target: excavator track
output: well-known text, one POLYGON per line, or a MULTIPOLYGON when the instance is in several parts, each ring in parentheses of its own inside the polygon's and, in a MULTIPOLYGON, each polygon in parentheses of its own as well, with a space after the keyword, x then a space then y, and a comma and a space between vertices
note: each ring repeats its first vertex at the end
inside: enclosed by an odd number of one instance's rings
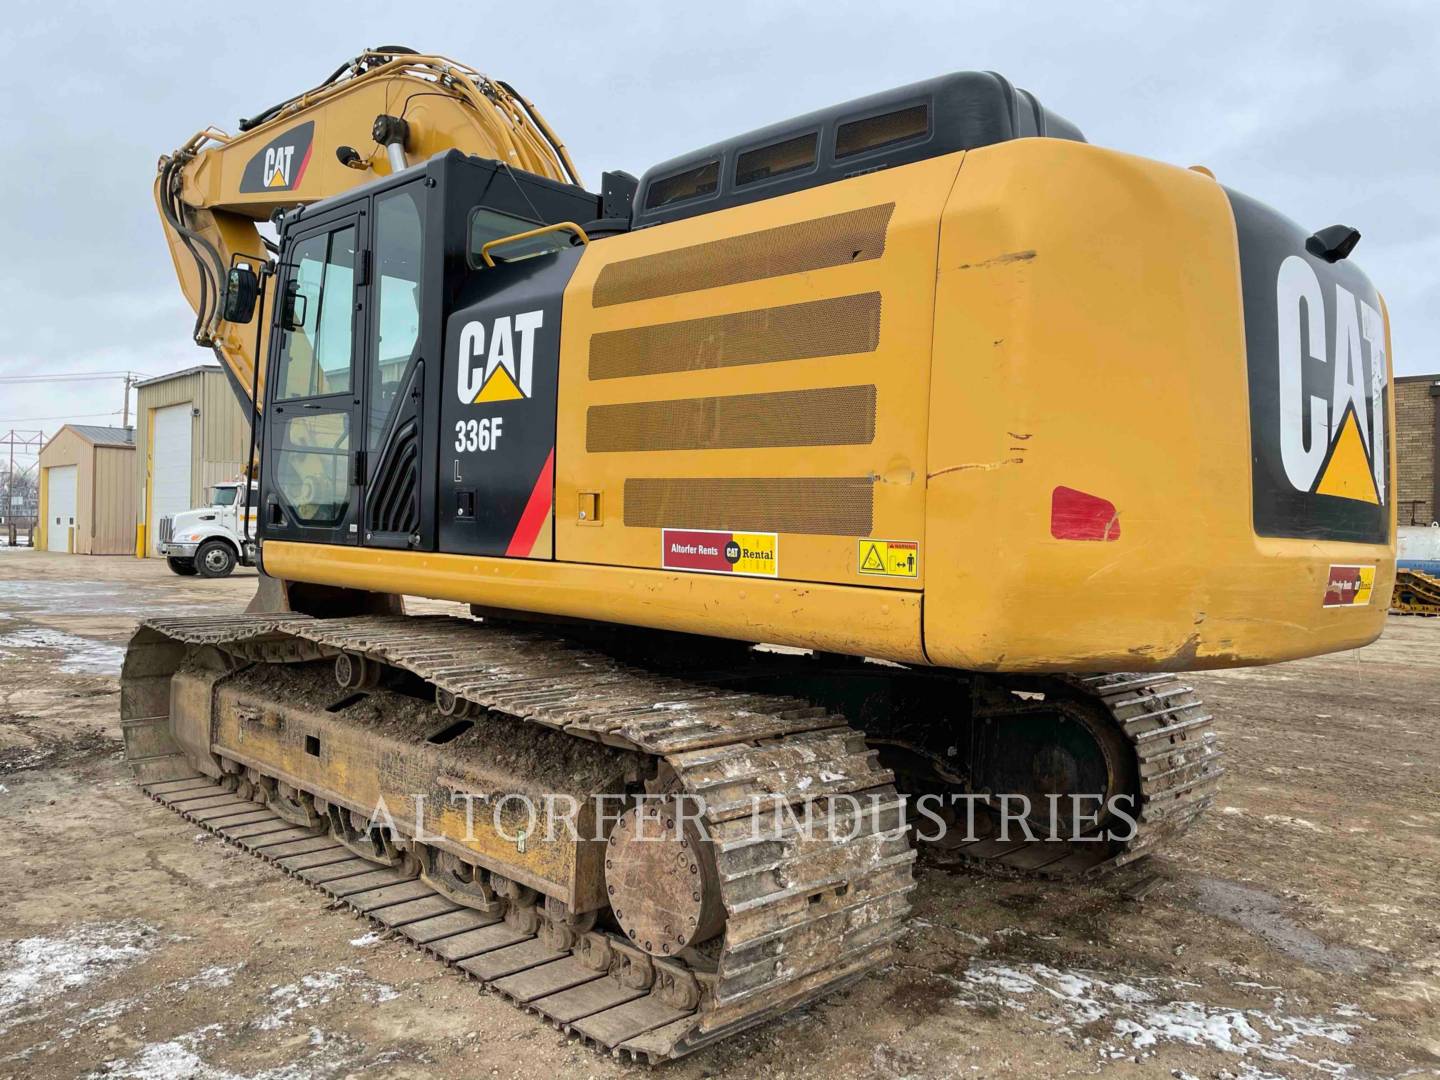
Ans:
MULTIPOLYGON (((155 620, 142 623, 131 643, 122 674, 122 718, 128 758, 144 790, 184 816, 284 869, 561 1027, 619 1055, 652 1062, 678 1057, 845 986, 889 960, 908 913, 915 853, 894 776, 841 713, 789 694, 732 689, 638 666, 546 631, 444 617, 371 616, 322 620, 285 614, 155 620), (614 919, 564 928, 504 877, 506 866, 488 867, 505 900, 477 909, 405 860, 378 867, 332 829, 299 827, 274 788, 254 788, 218 744, 208 762, 198 761, 170 736, 171 677, 197 654, 217 658, 228 672, 333 659, 400 672, 433 688, 445 716, 470 714, 535 725, 648 761, 667 788, 701 800, 724 922, 721 936, 662 958, 614 919), (837 829, 800 829, 794 807, 813 806, 837 829)), ((952 849, 966 863, 1050 877, 1098 874, 1148 853, 1181 833, 1212 799, 1219 772, 1210 721, 1191 691, 1168 676, 1107 675, 1063 680, 1067 694, 1104 709, 1135 749, 1141 796, 1137 832, 1129 842, 1085 844, 978 841, 952 849)))
POLYGON ((1136 774, 1131 812, 1135 820, 1134 835, 1125 840, 1109 840, 1097 835, 1065 840, 1031 839, 1018 831, 1009 839, 983 838, 951 848, 948 853, 960 861, 990 872, 1055 879, 1098 877, 1156 851, 1179 838, 1214 801, 1223 772, 1214 721, 1192 688, 1170 674, 1120 674, 1063 677, 1062 682, 1102 711, 1133 750, 1136 774))
POLYGON ((1440 616, 1440 576, 1416 568, 1403 566, 1397 569, 1396 581, 1391 603, 1391 610, 1398 613, 1427 616, 1440 616))

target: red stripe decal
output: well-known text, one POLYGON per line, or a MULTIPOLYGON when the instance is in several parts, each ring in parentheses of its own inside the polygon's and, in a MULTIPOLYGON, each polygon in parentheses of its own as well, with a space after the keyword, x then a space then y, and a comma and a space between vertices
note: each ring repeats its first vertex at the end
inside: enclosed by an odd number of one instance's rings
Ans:
POLYGON ((313 151, 313 141, 307 146, 306 151, 293 182, 290 186, 291 190, 298 188, 302 181, 313 151))
POLYGON ((530 555, 542 526, 552 508, 554 450, 552 449, 542 469, 505 553, 509 557, 524 557, 530 555))

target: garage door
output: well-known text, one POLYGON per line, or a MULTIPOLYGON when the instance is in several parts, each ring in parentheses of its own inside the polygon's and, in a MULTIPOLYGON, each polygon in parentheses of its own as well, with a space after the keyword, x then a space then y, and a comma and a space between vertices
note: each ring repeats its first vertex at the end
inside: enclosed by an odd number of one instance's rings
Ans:
POLYGON ((49 551, 62 552, 69 551, 71 527, 75 525, 78 465, 50 467, 47 471, 47 487, 46 500, 47 510, 46 533, 46 546, 49 551))
POLYGON ((191 462, 192 406, 188 403, 154 410, 152 417, 152 444, 149 536, 153 555, 159 542, 159 522, 162 517, 171 516, 191 508, 191 462))

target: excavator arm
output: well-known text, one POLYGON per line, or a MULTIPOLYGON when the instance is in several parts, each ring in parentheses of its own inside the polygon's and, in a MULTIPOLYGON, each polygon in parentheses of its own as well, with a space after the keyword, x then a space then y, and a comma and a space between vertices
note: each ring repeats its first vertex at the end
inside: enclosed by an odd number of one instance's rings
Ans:
MULTIPOLYGON (((223 316, 224 289, 230 267, 238 261, 258 272, 270 261, 275 249, 258 227, 279 212, 321 200, 453 148, 548 178, 578 184, 579 177, 565 148, 532 104, 507 84, 443 57, 422 55, 395 45, 365 51, 341 66, 320 85, 241 121, 237 135, 206 127, 159 161, 154 194, 181 289, 195 312, 194 342, 215 352, 246 410, 263 402, 263 365, 268 327, 263 317, 251 325, 228 322, 223 316)), ((262 273, 263 310, 270 310, 275 279, 262 273)))

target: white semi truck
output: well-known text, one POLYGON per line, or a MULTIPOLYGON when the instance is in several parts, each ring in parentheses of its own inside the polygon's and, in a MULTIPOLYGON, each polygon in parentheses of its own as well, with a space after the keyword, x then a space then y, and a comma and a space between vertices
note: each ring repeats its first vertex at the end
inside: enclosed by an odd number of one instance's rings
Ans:
POLYGON ((198 575, 210 578, 221 578, 229 575, 236 565, 253 566, 256 561, 256 505, 258 501, 258 486, 251 483, 248 496, 244 480, 214 484, 211 489, 210 505, 161 518, 158 524, 158 549, 174 573, 184 576, 198 575))

